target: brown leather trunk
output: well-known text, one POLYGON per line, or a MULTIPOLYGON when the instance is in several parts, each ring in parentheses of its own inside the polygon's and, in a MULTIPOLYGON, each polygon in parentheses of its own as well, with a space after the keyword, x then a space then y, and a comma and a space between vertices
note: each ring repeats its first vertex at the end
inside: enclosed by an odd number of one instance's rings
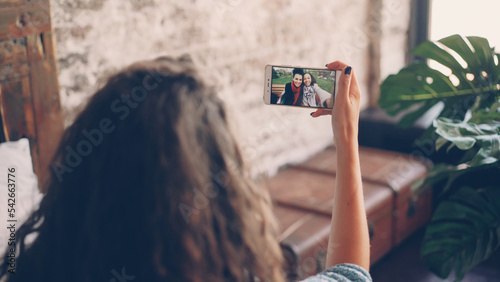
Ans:
MULTIPOLYGON (((267 182, 274 204, 274 210, 280 224, 281 242, 286 261, 287 276, 289 280, 303 279, 324 269, 326 249, 328 243, 336 172, 336 149, 331 147, 302 164, 291 166, 281 171, 267 182)), ((417 160, 408 155, 367 148, 360 148, 360 159, 365 202, 370 234, 371 248, 371 264, 376 262, 415 230, 422 226, 430 216, 431 208, 431 198, 429 192, 417 199, 411 198, 411 183, 426 176, 428 167, 426 161, 417 160)))

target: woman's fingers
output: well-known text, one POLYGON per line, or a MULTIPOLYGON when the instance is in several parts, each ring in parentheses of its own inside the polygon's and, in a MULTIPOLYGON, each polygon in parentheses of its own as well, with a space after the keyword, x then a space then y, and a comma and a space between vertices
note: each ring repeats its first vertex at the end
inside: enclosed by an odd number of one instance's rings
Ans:
MULTIPOLYGON (((346 99, 346 101, 349 101, 349 96, 350 92, 351 82, 352 74, 351 76, 352 69, 350 66, 346 66, 343 70, 338 83, 339 89, 337 96, 335 99, 337 101, 341 99, 343 100, 346 99)), ((339 106, 343 106, 340 103, 339 106)), ((334 103, 337 104, 339 103, 334 103)))
MULTIPOLYGON (((345 63, 340 61, 335 61, 326 65, 327 68, 331 70, 333 70, 342 71, 342 75, 344 75, 345 71, 345 69, 349 66, 345 63)), ((356 75, 351 71, 352 73, 350 74, 351 78, 351 84, 355 89, 350 89, 355 91, 350 91, 353 93, 358 93, 359 91, 360 90, 356 88, 358 87, 356 75)))
POLYGON ((313 117, 318 117, 324 115, 330 115, 332 114, 332 110, 330 109, 317 109, 317 111, 316 112, 312 112, 311 115, 313 117))
POLYGON ((359 90, 357 84, 356 77, 352 68, 346 64, 340 61, 334 61, 334 62, 327 64, 326 67, 331 70, 342 71, 339 80, 337 82, 339 89, 336 96, 333 109, 319 109, 315 112, 311 113, 311 117, 317 117, 325 115, 332 115, 333 110, 334 111, 339 113, 334 114, 343 121, 344 118, 341 113, 342 113, 346 110, 345 107, 351 104, 351 99, 359 100, 359 90))
POLYGON ((327 68, 331 70, 343 70, 348 65, 340 61, 335 61, 326 65, 327 68))

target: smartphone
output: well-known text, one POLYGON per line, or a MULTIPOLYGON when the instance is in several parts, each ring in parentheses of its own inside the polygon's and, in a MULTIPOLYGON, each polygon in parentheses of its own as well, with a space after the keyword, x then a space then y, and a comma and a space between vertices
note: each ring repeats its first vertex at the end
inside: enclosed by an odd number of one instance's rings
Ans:
POLYGON ((286 66, 268 65, 265 68, 264 93, 264 100, 265 104, 273 105, 302 107, 313 108, 332 108, 338 88, 337 83, 340 76, 340 71, 331 70, 323 68, 314 68, 286 66))

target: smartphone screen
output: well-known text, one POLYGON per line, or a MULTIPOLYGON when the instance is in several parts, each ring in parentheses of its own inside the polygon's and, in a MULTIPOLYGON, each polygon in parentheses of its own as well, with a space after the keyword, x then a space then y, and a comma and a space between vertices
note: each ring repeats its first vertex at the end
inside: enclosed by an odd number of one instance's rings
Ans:
POLYGON ((266 68, 266 81, 264 95, 264 99, 266 104, 315 108, 333 108, 334 97, 336 92, 337 71, 317 68, 309 68, 282 66, 272 66, 268 65, 266 68))

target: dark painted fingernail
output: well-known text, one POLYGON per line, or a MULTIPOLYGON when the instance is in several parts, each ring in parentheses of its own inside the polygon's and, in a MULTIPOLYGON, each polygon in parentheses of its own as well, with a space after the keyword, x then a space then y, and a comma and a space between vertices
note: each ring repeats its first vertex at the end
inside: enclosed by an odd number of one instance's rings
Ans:
POLYGON ((346 67, 345 71, 345 75, 349 75, 351 72, 351 67, 349 66, 347 67, 346 67))
POLYGON ((314 113, 315 112, 311 112, 310 115, 312 116, 314 113))
POLYGON ((328 67, 328 64, 325 64, 325 67, 328 67))

